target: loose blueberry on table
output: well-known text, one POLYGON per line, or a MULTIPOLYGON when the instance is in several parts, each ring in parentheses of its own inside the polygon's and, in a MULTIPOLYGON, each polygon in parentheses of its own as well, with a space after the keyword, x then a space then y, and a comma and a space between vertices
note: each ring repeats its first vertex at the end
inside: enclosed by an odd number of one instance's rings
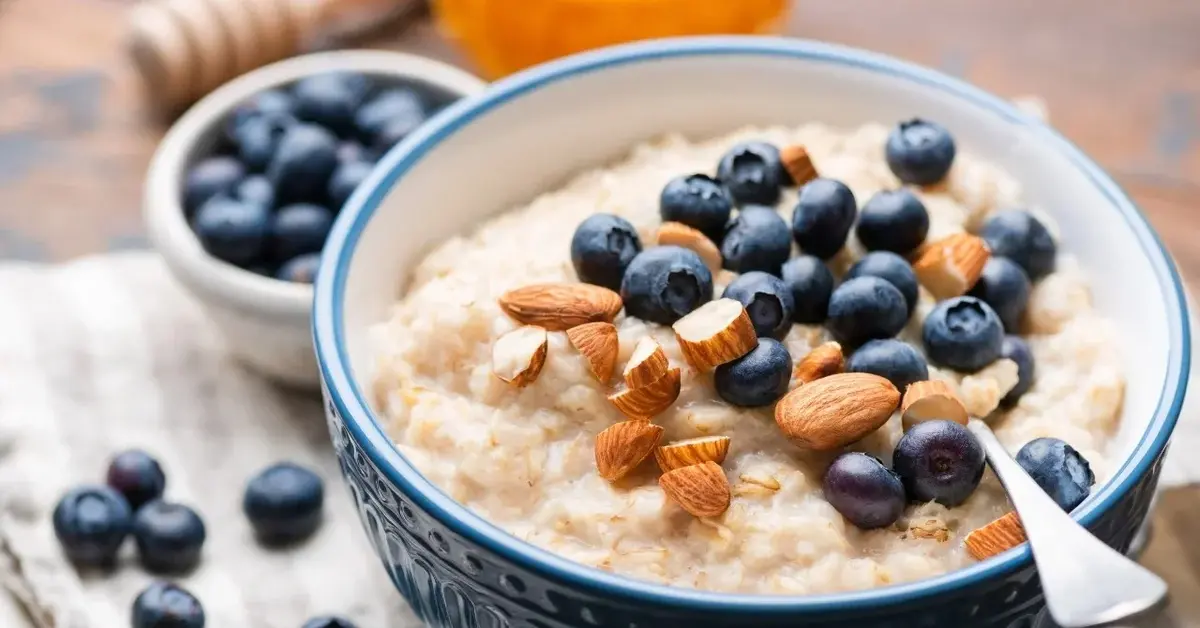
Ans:
POLYGON ((344 618, 335 616, 322 616, 310 619, 303 624, 302 628, 356 628, 355 624, 344 618))
POLYGON ((1056 438, 1038 438, 1024 445, 1016 456, 1016 460, 1041 488, 1049 494, 1060 507, 1069 512, 1082 503, 1088 496, 1095 481, 1095 477, 1086 459, 1067 443, 1056 438))
POLYGON ((791 251, 791 239, 787 224, 772 207, 747 206, 741 209, 727 226, 720 248, 725 268, 738 273, 761 271, 778 275, 782 264, 789 259, 791 251))
POLYGON ((141 563, 148 571, 159 573, 183 573, 191 570, 199 563, 203 544, 206 539, 206 531, 203 521, 195 511, 184 505, 158 500, 146 504, 136 513, 133 523, 133 533, 141 563))
POLYGON ((52 517, 55 534, 69 560, 79 566, 107 568, 115 565, 117 553, 131 530, 131 509, 124 497, 114 489, 106 486, 84 486, 68 491, 58 502, 52 517))
POLYGON ((294 463, 284 462, 270 466, 251 479, 245 490, 243 500, 243 510, 255 531, 257 538, 266 545, 277 546, 301 541, 311 536, 321 524, 324 492, 322 479, 313 472, 294 463))
POLYGON ((262 91, 234 108, 222 125, 218 154, 203 156, 184 176, 182 199, 185 213, 202 246, 213 257, 259 274, 289 281, 312 282, 314 256, 327 237, 332 217, 372 171, 376 159, 453 99, 430 86, 384 77, 369 77, 352 71, 309 76, 290 86, 262 91))
POLYGON ((157 582, 152 584, 138 595, 132 606, 132 628, 204 628, 206 620, 204 609, 199 601, 189 592, 173 583, 157 582))
POLYGON ((135 511, 148 502, 162 496, 166 483, 166 477, 158 461, 144 451, 135 449, 122 452, 113 457, 109 465, 106 476, 106 483, 121 494, 135 511))
POLYGON ((737 277, 725 289, 722 297, 736 300, 742 304, 750 318, 759 337, 782 339, 791 328, 795 304, 793 294, 784 281, 774 275, 758 271, 751 271, 737 277))

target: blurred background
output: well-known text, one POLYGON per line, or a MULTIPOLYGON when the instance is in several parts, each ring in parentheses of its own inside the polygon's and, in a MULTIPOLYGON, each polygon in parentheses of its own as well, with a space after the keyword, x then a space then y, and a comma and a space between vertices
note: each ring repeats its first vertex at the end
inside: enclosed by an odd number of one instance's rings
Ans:
MULTIPOLYGON (((1181 0, 796 0, 435 0, 431 5, 415 0, 0 0, 0 259, 51 262, 114 250, 146 248, 140 212, 141 185, 150 157, 170 122, 188 103, 233 76, 267 62, 316 48, 360 47, 402 50, 448 60, 490 80, 572 51, 628 40, 688 33, 764 33, 810 38, 870 49, 933 67, 1005 97, 1028 99, 1046 110, 1052 123, 1114 174, 1152 219, 1190 280, 1200 275, 1200 171, 1200 2, 1181 0)), ((1190 538, 1190 522, 1200 520, 1200 489, 1168 490, 1156 512, 1154 537, 1143 559, 1172 582, 1175 618, 1200 618, 1200 550, 1190 538)))

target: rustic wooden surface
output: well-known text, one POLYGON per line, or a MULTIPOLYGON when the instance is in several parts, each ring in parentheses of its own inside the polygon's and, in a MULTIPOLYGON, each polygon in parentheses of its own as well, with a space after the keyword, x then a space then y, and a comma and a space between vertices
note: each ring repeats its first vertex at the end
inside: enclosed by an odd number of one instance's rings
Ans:
MULTIPOLYGON (((787 28, 789 34, 874 49, 928 65, 962 77, 1003 96, 1041 95, 1057 127, 1116 175, 1156 225, 1188 278, 1200 279, 1200 187, 1200 3, 1183 0, 1005 0, 800 0, 787 28)), ((130 0, 0 0, 0 259, 56 260, 106 250, 145 246, 138 207, 144 170, 165 126, 143 107, 138 81, 123 57, 123 16, 130 0)), ((1190 536, 1200 523, 1200 487, 1167 490, 1154 519, 1155 535, 1143 559, 1172 583, 1171 626, 1200 625, 1200 546, 1190 536)), ((381 47, 408 50, 465 63, 426 20, 368 43, 381 47)))

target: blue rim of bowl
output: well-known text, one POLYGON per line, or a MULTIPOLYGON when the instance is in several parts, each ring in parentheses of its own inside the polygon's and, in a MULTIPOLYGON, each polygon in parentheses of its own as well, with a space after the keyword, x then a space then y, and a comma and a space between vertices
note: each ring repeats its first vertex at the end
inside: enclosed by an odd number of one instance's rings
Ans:
POLYGON ((728 55, 795 58, 874 72, 909 81, 970 102, 1011 123, 1024 125, 1066 157, 1096 185, 1124 217, 1159 276, 1170 322, 1170 354, 1167 374, 1152 421, 1130 456, 1098 492, 1072 514, 1081 524, 1092 524, 1138 483, 1163 451, 1179 415, 1186 390, 1191 343, 1183 284, 1170 256, 1143 215, 1113 179, 1065 137, 1003 100, 953 77, 880 54, 818 42, 770 37, 717 36, 677 38, 630 44, 579 54, 532 68, 495 83, 484 94, 457 102, 389 152, 348 202, 337 221, 323 253, 314 302, 313 330, 318 362, 331 399, 350 432, 378 468, 420 508, 464 538, 539 575, 577 588, 663 607, 722 612, 778 615, 854 611, 951 595, 980 582, 1003 577, 1031 564, 1031 554, 1027 545, 957 571, 913 582, 848 593, 802 596, 773 596, 720 593, 669 587, 618 576, 579 564, 517 539, 451 499, 407 462, 374 418, 363 391, 351 376, 343 329, 343 299, 351 256, 373 213, 397 181, 439 143, 487 112, 541 87, 587 73, 657 59, 692 56, 728 55))

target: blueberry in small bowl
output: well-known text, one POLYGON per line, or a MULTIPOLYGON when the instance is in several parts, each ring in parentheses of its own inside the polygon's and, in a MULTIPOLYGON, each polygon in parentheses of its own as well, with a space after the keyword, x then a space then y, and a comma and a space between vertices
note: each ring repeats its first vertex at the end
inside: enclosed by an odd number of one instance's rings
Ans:
POLYGON ((411 55, 379 51, 338 51, 299 56, 249 72, 203 98, 178 120, 160 145, 147 175, 144 205, 148 235, 170 269, 210 313, 236 358, 284 384, 311 388, 317 385, 317 368, 311 352, 312 281, 333 215, 371 174, 375 159, 450 103, 483 90, 484 82, 448 65, 411 55), (323 210, 282 211, 298 203, 320 206, 323 210))

